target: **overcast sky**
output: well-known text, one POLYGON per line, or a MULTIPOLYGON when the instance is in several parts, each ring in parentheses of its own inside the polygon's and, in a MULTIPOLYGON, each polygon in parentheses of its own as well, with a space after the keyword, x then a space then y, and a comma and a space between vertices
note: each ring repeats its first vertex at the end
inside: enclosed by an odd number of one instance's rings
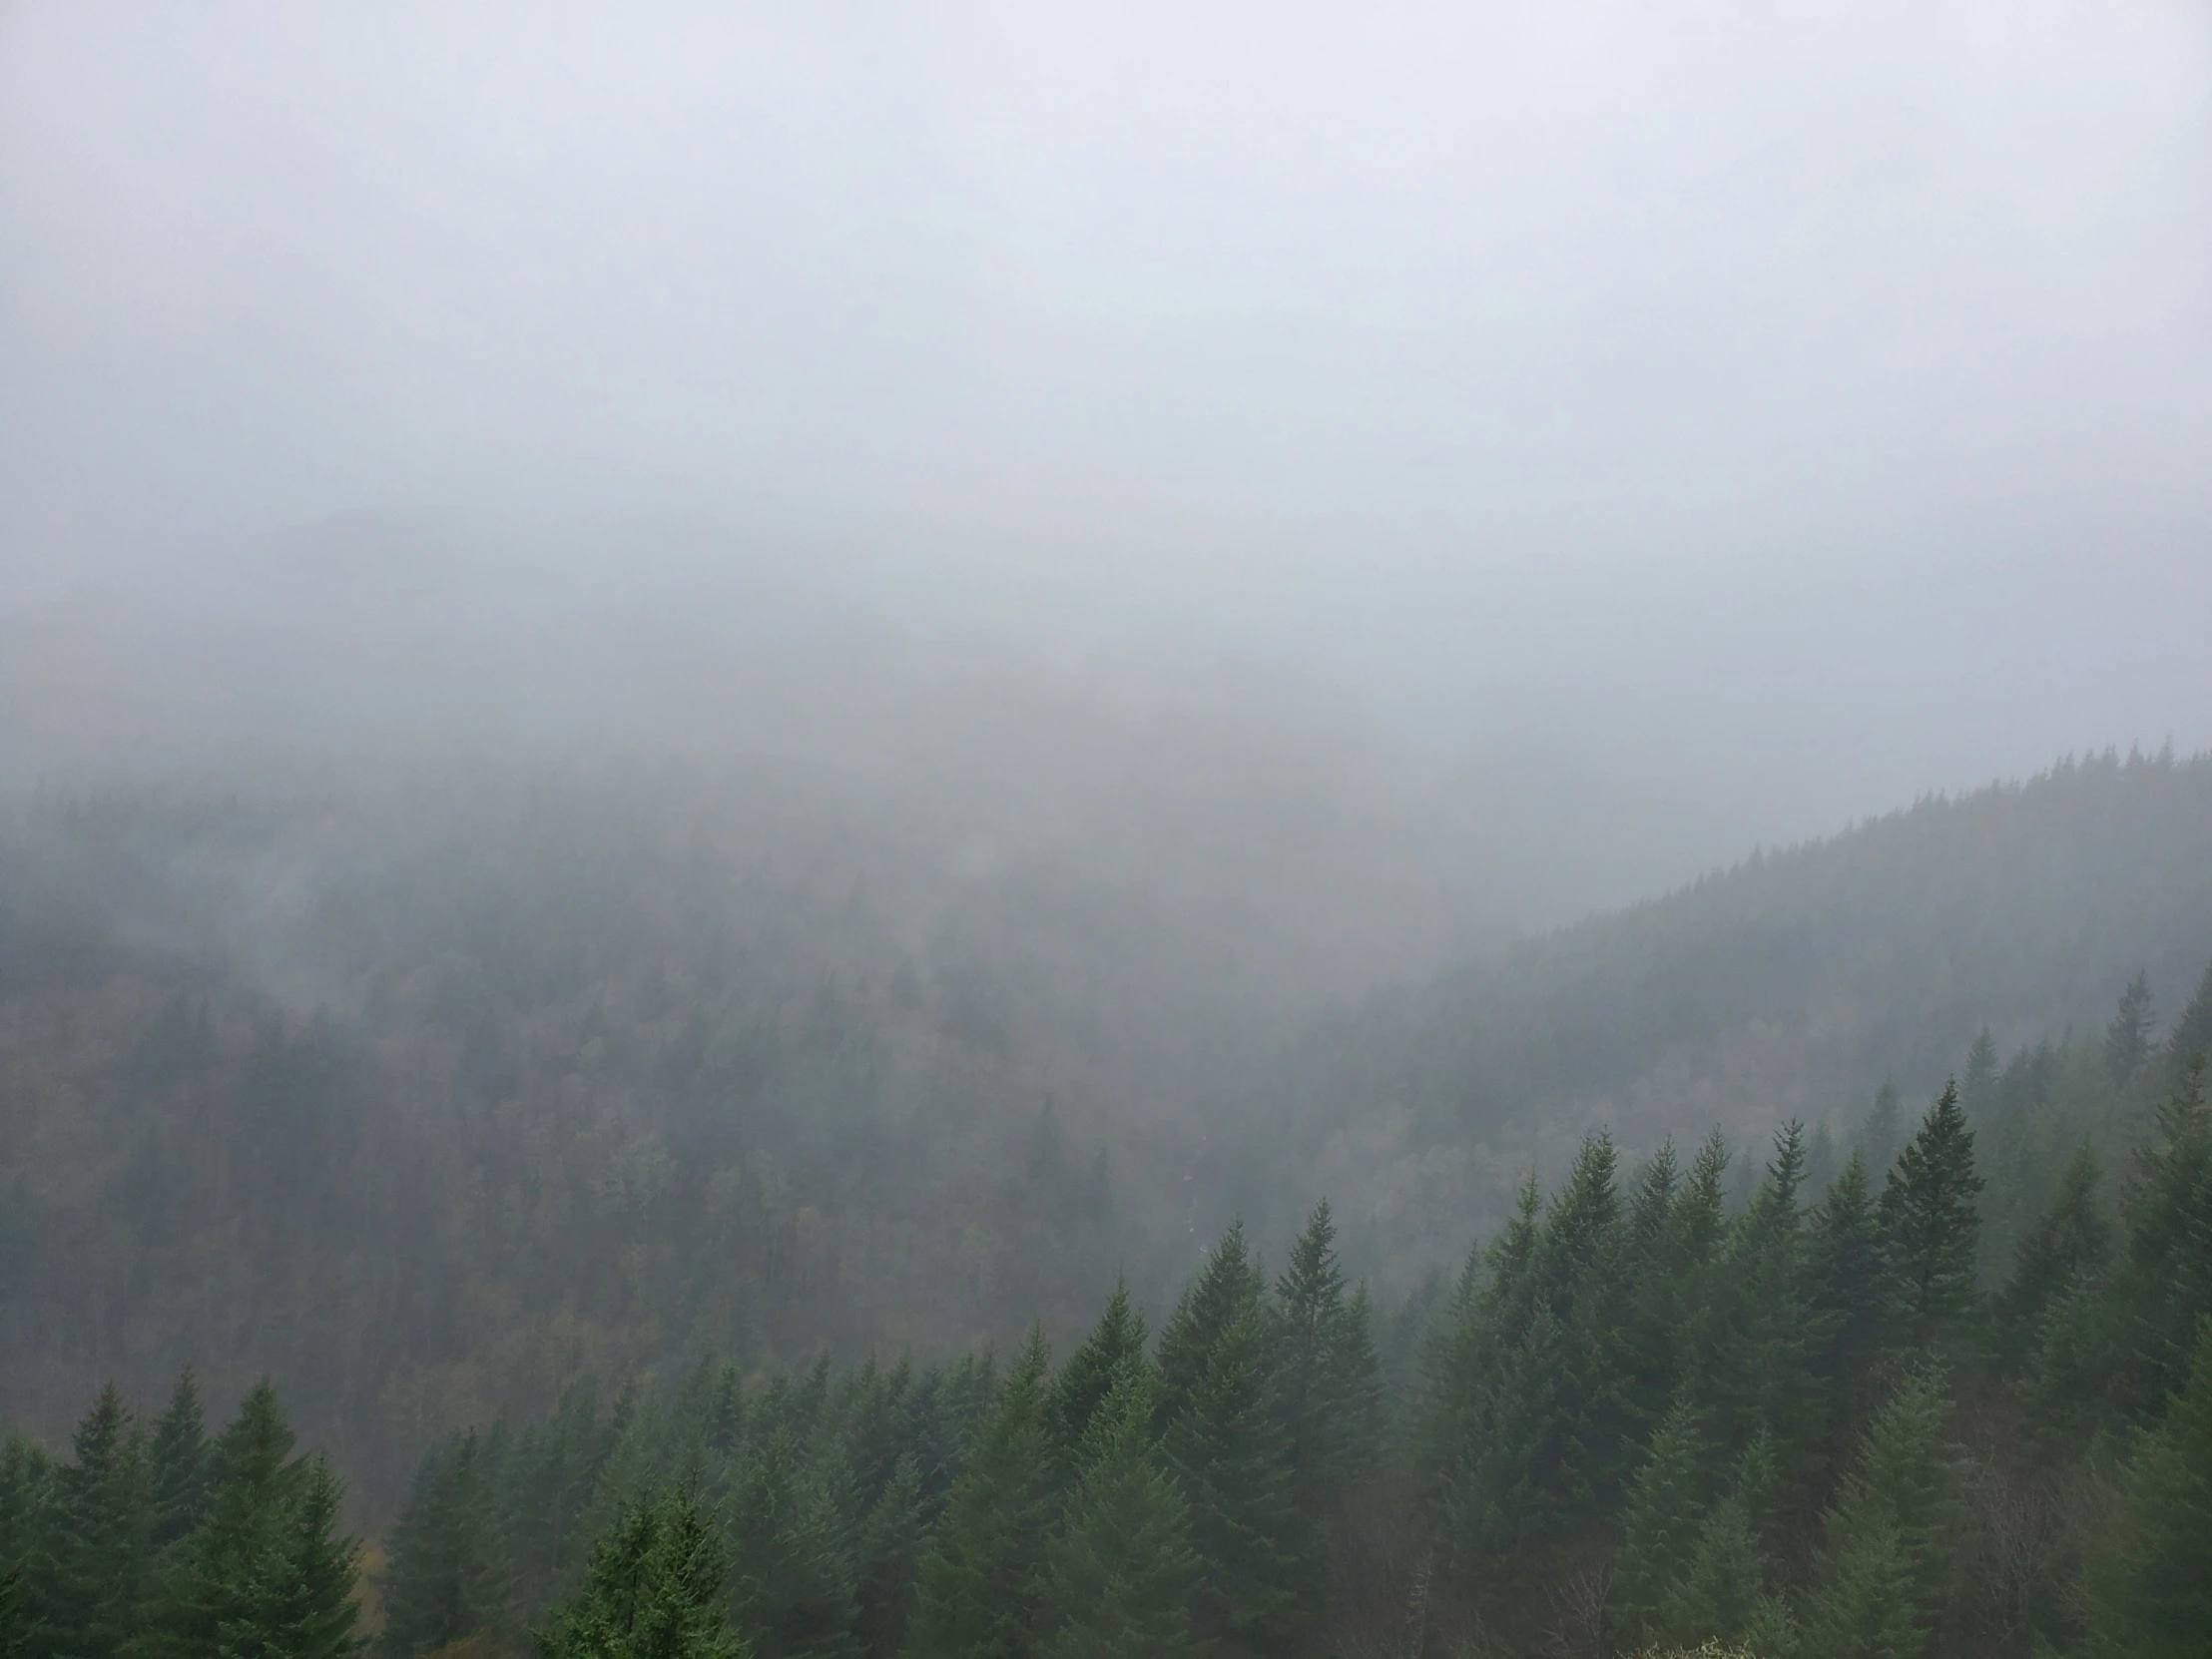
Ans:
POLYGON ((2212 15, 2195 0, 1857 0, 1850 4, 1215 4, 624 5, 26 3, 0 5, 0 604, 21 612, 93 583, 167 602, 228 550, 364 508, 477 516, 574 549, 574 524, 680 519, 837 578, 894 614, 909 605, 1308 666, 1423 739, 1494 746, 1540 730, 1685 779, 1739 773, 1788 797, 1756 833, 1796 830, 2107 742, 2212 744, 2212 15))

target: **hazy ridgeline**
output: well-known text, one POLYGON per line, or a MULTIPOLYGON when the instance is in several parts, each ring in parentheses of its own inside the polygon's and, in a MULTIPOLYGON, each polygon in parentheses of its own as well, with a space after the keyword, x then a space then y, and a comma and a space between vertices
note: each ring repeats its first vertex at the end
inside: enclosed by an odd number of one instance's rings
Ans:
MULTIPOLYGON (((431 773, 236 793, 139 785, 31 796, 8 832, 0 947, 0 1319, 8 1333, 0 1373, 17 1421, 55 1437, 104 1381, 151 1399, 186 1361, 222 1395, 269 1372, 312 1440, 337 1454, 364 1514, 388 1515, 418 1449, 448 1428, 717 1353, 745 1367, 1011 1343, 1033 1318, 1061 1339, 1083 1326, 1118 1271, 1157 1313, 1235 1215, 1272 1251, 1328 1193, 1353 1267, 1393 1300, 1501 1226, 1529 1169, 1557 1176, 1584 1130, 1605 1124, 1632 1154, 1715 1127, 1751 1146, 1787 1116, 1815 1125, 1814 1151, 1850 1141, 1885 1077, 1925 1095, 1986 1026, 2005 1049, 2097 1026, 2138 969, 2170 1009, 2193 983, 2212 933, 2212 762, 2108 759, 1872 822, 1826 842, 1758 858, 1659 901, 1500 949, 1444 976, 1324 1011, 1366 979, 1443 955, 1448 918, 1400 863, 1359 872, 1373 827, 1332 817, 1286 840, 1251 766, 1220 790, 1145 788, 1089 751, 1066 788, 1022 795, 1045 821, 897 792, 898 775, 793 761, 431 773)), ((2006 1072, 2007 1099, 2097 1127, 2064 1046, 2006 1072)), ((1174 766, 1204 735, 1144 728, 1129 765, 1174 766)), ((2018 1182, 2020 1215, 2039 1204, 2049 1169, 2018 1182)), ((1991 1249, 2009 1249, 2011 1213, 1992 1216, 1991 1249)))
POLYGON ((1743 1655, 1751 1658, 2196 1652, 2212 1530, 2212 1114, 2205 1091, 2212 971, 2161 1041, 2137 979, 2101 1034, 2000 1059, 1986 1033, 1916 1123, 1885 1090, 1847 1155, 1788 1124, 1744 1180, 1717 1132, 1686 1158, 1670 1142, 1632 1168, 1606 1135, 1587 1137, 1548 1196, 1530 1179, 1506 1228, 1471 1255, 1448 1294, 1430 1288, 1379 1322, 1368 1286, 1347 1281, 1328 1207, 1317 1207, 1274 1276, 1232 1224, 1163 1320, 1148 1321, 1122 1286, 1061 1359, 1039 1325, 1002 1355, 767 1372, 709 1358, 606 1398, 580 1382, 552 1409, 450 1433, 424 1456, 397 1522, 367 1556, 338 1526, 336 1480, 320 1457, 291 1458, 291 1430, 265 1382, 213 1440, 189 1372, 157 1419, 137 1421, 110 1386, 57 1460, 17 1436, 0 1447, 0 1635, 23 1654, 263 1652, 312 1659, 353 1651, 355 1566, 367 1564, 379 1655, 816 1659, 1406 1652, 1743 1655), (1989 1213, 2013 1217, 2013 1245, 1985 1272, 1989 1213), (2116 1209, 2103 1143, 2124 1143, 2116 1209))

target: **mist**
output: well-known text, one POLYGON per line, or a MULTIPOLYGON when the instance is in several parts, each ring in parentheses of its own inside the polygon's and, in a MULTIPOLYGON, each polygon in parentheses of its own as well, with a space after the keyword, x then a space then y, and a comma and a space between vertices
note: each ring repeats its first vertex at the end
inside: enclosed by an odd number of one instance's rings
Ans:
POLYGON ((2207 24, 2190 6, 1952 5, 1789 20, 1722 6, 1659 18, 1600 4, 1533 19, 1443 9, 1159 11, 652 9, 616 25, 582 10, 17 7, 0 27, 0 538, 16 775, 98 769, 35 665, 70 661, 117 707, 220 700, 246 743, 308 706, 434 744, 484 702, 604 732, 672 650, 761 677, 761 656, 808 656, 819 679, 868 680, 891 657, 1004 655, 1125 681, 1271 686, 1457 794, 1470 836, 1574 846, 1581 874, 1515 869, 1517 921, 1553 921, 1664 888, 1743 851, 2110 744, 2206 743, 2212 261, 2207 24), (458 682, 425 709, 419 661, 458 682))
POLYGON ((2212 14, 2184 0, 1283 5, 70 4, 0 0, 0 1653, 87 1659, 298 1647, 262 1629, 277 1578, 338 1655, 587 1658, 574 1633, 655 1617, 748 1659, 1063 1659, 1133 1630, 1158 1655, 2086 1654, 2194 1640, 2203 1516, 2162 1513, 2212 1408, 2212 14), (674 1538, 699 1544, 682 1573, 621 1575, 674 1538))

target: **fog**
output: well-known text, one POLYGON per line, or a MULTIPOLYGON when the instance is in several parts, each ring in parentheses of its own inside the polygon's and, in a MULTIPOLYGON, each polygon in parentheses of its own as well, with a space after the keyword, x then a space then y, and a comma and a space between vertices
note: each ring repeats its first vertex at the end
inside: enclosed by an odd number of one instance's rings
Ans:
POLYGON ((1681 0, 598 5, 457 0, 0 0, 0 1654, 355 1649, 355 1591, 380 1656, 570 1654, 648 1626, 689 1652, 795 1659, 977 1654, 2128 1653, 2201 1643, 2197 1514, 2159 1519, 2212 1386, 2212 12, 2197 0, 1681 0))
POLYGON ((10 776, 56 781, 373 739, 389 752, 520 743, 794 750, 830 721, 852 743, 899 749, 885 710, 971 732, 977 711, 1065 696, 1216 709, 1277 746, 1391 768, 1495 917, 1540 923, 1659 890, 1744 851, 2105 745, 2212 742, 2212 26, 2194 5, 2033 3, 1824 9, 1576 7, 929 7, 11 6, 0 17, 0 598, 10 776), (942 693, 983 661, 999 696, 942 693))

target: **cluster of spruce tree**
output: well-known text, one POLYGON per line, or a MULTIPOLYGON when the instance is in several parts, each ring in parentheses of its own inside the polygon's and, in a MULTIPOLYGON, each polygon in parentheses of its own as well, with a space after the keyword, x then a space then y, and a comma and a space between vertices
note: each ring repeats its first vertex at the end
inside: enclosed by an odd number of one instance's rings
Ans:
POLYGON ((1685 1162, 1665 1146, 1632 1172, 1598 1135, 1548 1200, 1531 1180, 1512 1221, 1429 1312, 1416 1360, 1386 1381, 1365 1291, 1347 1286, 1325 1204, 1272 1287, 1240 1228, 1224 1237, 1154 1342, 1125 1290, 1057 1370, 1036 1333, 1002 1370, 983 1356, 939 1370, 817 1367, 748 1391, 735 1369, 701 1368, 666 1400, 627 1397, 604 1415, 580 1394, 550 1420, 459 1435, 425 1461, 384 1571, 386 1653, 520 1652, 533 1634, 553 1659, 622 1654, 748 1654, 754 1659, 1098 1659, 1125 1654, 1741 1652, 1812 1659, 1980 1653, 2201 1653, 2212 1573, 2212 1136, 2201 1051, 2212 1034, 2212 996, 2203 992, 2159 1051, 2138 984, 2098 1050, 2031 1048, 2003 1067, 1985 1040, 1913 1129, 1887 1090, 1847 1156, 1789 1125, 1755 1181, 1735 1177, 1718 1135, 1685 1162), (2115 1205, 2075 1117, 2044 1112, 2069 1066, 2101 1066, 2110 1120, 2146 1106, 2115 1205), (1986 1111, 1995 1157, 1980 1158, 1966 1099, 1986 1111), (1984 1212, 2004 1218, 2002 1264, 1992 1274, 1984 1212))
POLYGON ((68 1460, 56 1460, 19 1435, 0 1446, 0 1659, 331 1659, 356 1651, 357 1550, 338 1528, 341 1484, 323 1456, 293 1454, 293 1435, 274 1390, 265 1382, 248 1391, 228 1428, 212 1439, 205 1430, 200 1394, 189 1370, 180 1380, 166 1410, 151 1423, 138 1419, 111 1384, 78 1424, 68 1460))
MULTIPOLYGON (((1790 1124, 1755 1178, 1738 1176, 1718 1135, 1684 1161, 1667 1145, 1629 1170, 1608 1137, 1593 1136, 1548 1198, 1531 1179, 1512 1220, 1446 1291, 1415 1296, 1380 1335, 1364 1288, 1348 1283, 1324 1203, 1274 1279, 1233 1226, 1155 1336, 1125 1286, 1057 1367, 1040 1328, 1011 1356, 749 1377, 734 1365, 698 1365, 675 1389, 627 1391, 607 1408, 579 1387, 550 1416, 457 1433, 430 1451, 374 1575, 384 1659, 1117 1659, 1124 1655, 1730 1653, 1777 1659, 1932 1659, 1936 1655, 2203 1655, 2212 1619, 2212 972, 2164 1044, 2153 1042, 2147 988, 2133 985, 2101 1042, 2034 1047, 2003 1066, 1985 1039, 1913 1128, 1886 1090, 1846 1153, 1790 1124), (2094 1145, 2126 1138, 2127 1174, 2108 1193, 2094 1145)), ((139 1424, 112 1387, 86 1416, 67 1460, 12 1440, 0 1465, 0 1658, 333 1655, 354 1647, 355 1552, 337 1530, 338 1483, 320 1458, 300 1457, 266 1384, 211 1441, 189 1376, 162 1417, 139 1424)))
MULTIPOLYGON (((2158 1065, 2147 1051, 2138 983, 2105 1044, 2115 1084, 2161 1089, 2112 1218, 2086 1144, 2065 1163, 1990 1291, 1978 1275, 1983 1177, 1958 1087, 1945 1087, 1877 1185, 1858 1151, 1817 1199, 1806 1193, 1807 1137, 1789 1125, 1745 1204, 1728 1205, 1727 1149, 1714 1137, 1684 1167, 1667 1147, 1625 1179, 1610 1140, 1593 1137, 1548 1203, 1531 1182, 1509 1227, 1470 1263, 1435 1333, 1413 1439, 1432 1527, 1424 1619, 1477 1651, 1634 1652, 1718 1643, 1802 1659, 1980 1653, 2203 1654, 2212 1623, 2212 1138, 2203 1065, 2212 999, 2201 992, 2158 1065)), ((1985 1090, 1996 1075, 1984 1042, 1970 1067, 1985 1090)))
POLYGON ((1116 1289, 1095 1329, 1056 1369, 1037 1330, 1001 1370, 987 1354, 936 1370, 866 1365, 834 1375, 827 1363, 748 1391, 734 1368, 701 1368, 665 1402, 626 1396, 604 1415, 581 1394, 548 1421, 460 1435, 427 1458, 392 1540, 384 1581, 386 1653, 412 1656, 469 1641, 502 1652, 533 1631, 553 1656, 748 1652, 756 1659, 860 1659, 1284 1652, 1322 1624, 1334 1544, 1361 1486, 1383 1466, 1382 1391, 1365 1291, 1347 1286, 1327 1205, 1320 1207, 1274 1284, 1234 1227, 1153 1342, 1125 1287, 1116 1289))

